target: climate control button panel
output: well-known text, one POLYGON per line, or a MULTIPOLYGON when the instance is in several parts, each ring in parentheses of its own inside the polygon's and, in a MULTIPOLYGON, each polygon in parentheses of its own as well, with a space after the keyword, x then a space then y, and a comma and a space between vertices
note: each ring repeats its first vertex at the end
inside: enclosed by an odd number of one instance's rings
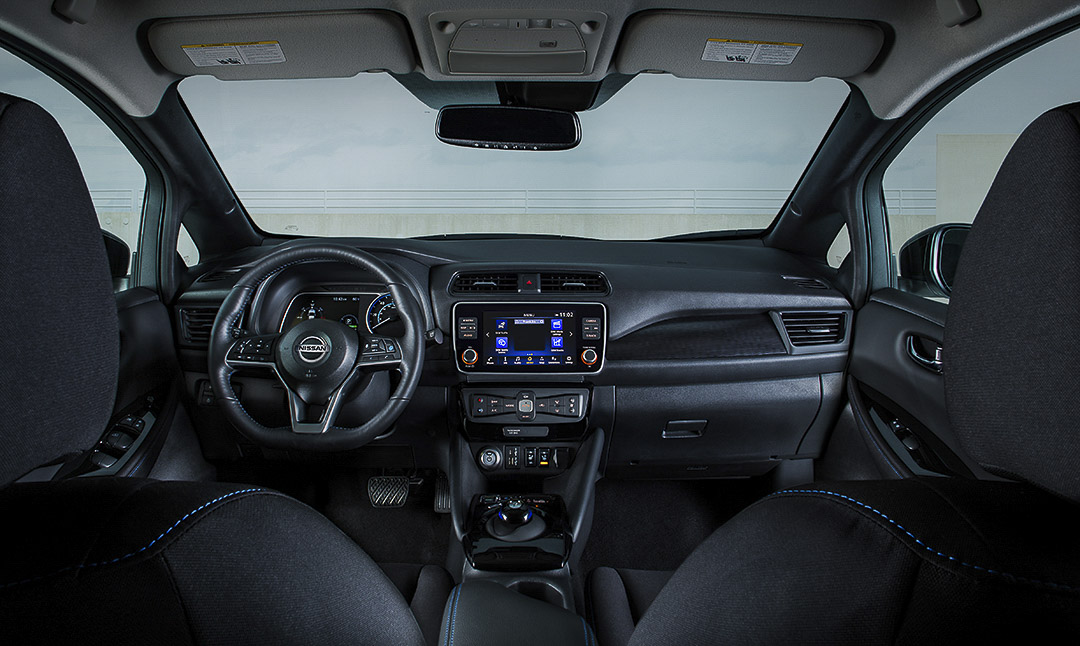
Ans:
POLYGON ((462 390, 465 414, 468 420, 488 424, 507 424, 510 430, 506 435, 532 435, 515 429, 520 424, 554 424, 581 421, 584 417, 589 390, 581 388, 506 389, 502 388, 474 388, 462 390))

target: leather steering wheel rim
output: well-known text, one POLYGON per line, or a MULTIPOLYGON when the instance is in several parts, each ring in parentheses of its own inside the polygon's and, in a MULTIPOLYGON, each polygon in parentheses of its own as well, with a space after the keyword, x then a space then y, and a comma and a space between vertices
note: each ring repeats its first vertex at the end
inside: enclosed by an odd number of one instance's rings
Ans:
MULTIPOLYGON (((425 324, 420 305, 406 282, 388 265, 370 253, 342 245, 312 242, 293 245, 273 252, 246 272, 236 283, 221 305, 211 330, 208 361, 210 379, 218 402, 227 419, 246 437, 265 447, 285 450, 338 451, 358 448, 389 430, 408 404, 418 384, 423 365, 425 324), (259 285, 291 266, 318 260, 335 261, 349 264, 370 272, 387 285, 406 328, 405 335, 400 339, 401 359, 397 366, 401 374, 401 379, 383 408, 362 425, 355 427, 329 426, 324 433, 294 433, 294 427, 268 427, 258 422, 244 409, 231 384, 231 376, 236 370, 227 360, 230 350, 246 332, 237 326, 259 285)), ((288 384, 281 380, 292 398, 295 394, 288 384)), ((347 388, 351 375, 339 388, 347 388)), ((277 368, 274 363, 267 363, 267 367, 277 368)), ((355 373, 360 367, 359 363, 353 369, 355 373)))

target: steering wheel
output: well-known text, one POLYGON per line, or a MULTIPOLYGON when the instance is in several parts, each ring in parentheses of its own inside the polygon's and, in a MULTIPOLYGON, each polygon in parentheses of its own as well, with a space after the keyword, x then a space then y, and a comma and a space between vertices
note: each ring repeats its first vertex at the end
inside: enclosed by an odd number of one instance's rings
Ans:
POLYGON ((274 252, 245 273, 225 298, 212 327, 209 350, 209 373, 213 389, 227 419, 248 438, 269 448, 324 451, 338 451, 356 448, 387 432, 406 407, 416 388, 423 364, 425 328, 421 308, 405 281, 390 266, 369 253, 341 245, 316 243, 294 245, 274 252), (257 335, 237 325, 260 284, 292 265, 317 260, 337 261, 353 265, 377 276, 389 289, 406 330, 402 339, 365 335, 341 323, 319 319, 300 322, 284 333, 257 335), (260 368, 274 372, 287 391, 291 426, 271 428, 260 424, 246 412, 231 384, 231 376, 239 367, 260 368), (345 392, 369 372, 396 368, 402 377, 382 409, 360 426, 343 428, 335 425, 345 392))

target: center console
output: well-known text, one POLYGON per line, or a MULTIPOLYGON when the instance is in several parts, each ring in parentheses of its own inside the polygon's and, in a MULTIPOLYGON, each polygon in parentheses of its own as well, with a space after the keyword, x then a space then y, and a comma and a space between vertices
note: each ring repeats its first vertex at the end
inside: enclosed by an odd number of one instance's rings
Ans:
POLYGON ((603 369, 608 316, 603 303, 507 302, 459 302, 453 306, 453 355, 456 368, 463 379, 455 405, 458 427, 451 453, 455 473, 451 480, 455 527, 462 546, 462 570, 465 581, 495 582, 509 590, 573 611, 575 605, 571 574, 589 533, 594 486, 604 445, 604 426, 609 426, 614 397, 609 387, 593 387, 588 378, 603 369))

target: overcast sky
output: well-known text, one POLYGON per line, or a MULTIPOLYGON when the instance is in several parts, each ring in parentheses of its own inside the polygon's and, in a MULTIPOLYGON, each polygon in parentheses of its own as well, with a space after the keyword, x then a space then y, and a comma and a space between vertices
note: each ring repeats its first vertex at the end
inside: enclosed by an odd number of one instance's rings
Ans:
MULTIPOLYGON (((695 81, 648 75, 638 76, 599 109, 581 114, 582 144, 572 151, 532 153, 473 150, 440 144, 432 135, 436 114, 388 76, 365 74, 352 79, 246 82, 221 82, 207 76, 184 80, 180 90, 235 187, 239 189, 622 188, 791 189, 843 100, 847 87, 838 80, 821 79, 808 83, 771 83, 695 81)), ((890 171, 886 181, 893 188, 934 188, 934 144, 936 133, 1017 133, 1047 107, 1080 99, 1080 36, 1074 33, 1014 62, 964 94, 923 131, 890 171)), ((76 148, 92 188, 139 188, 143 182, 141 174, 88 110, 39 73, 7 53, 0 53, 0 75, 3 91, 32 98, 57 115, 76 148)))

